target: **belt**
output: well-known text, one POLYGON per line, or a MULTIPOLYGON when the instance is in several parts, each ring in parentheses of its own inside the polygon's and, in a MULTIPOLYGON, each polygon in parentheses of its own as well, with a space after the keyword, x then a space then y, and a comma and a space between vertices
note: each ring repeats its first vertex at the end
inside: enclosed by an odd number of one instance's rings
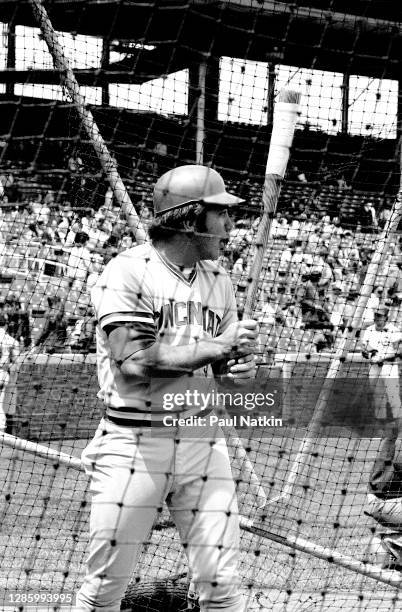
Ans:
POLYGON ((160 420, 134 419, 130 419, 120 418, 112 416, 106 414, 105 419, 115 424, 120 426, 133 427, 165 427, 165 424, 160 420))
MULTIPOLYGON (((160 419, 153 418, 149 419, 143 419, 139 418, 131 419, 133 418, 128 419, 112 416, 106 413, 104 418, 109 421, 115 424, 120 426, 133 427, 155 427, 157 428, 166 427, 165 423, 160 419)), ((170 416, 173 414, 179 418, 190 418, 178 413, 167 412, 165 416, 170 416)), ((211 413, 212 409, 202 411, 202 416, 206 416, 211 413)), ((169 427, 169 429, 174 429, 174 427, 169 427)), ((201 416, 199 414, 193 416, 201 416)), ((114 407, 113 410, 117 410, 114 407)))

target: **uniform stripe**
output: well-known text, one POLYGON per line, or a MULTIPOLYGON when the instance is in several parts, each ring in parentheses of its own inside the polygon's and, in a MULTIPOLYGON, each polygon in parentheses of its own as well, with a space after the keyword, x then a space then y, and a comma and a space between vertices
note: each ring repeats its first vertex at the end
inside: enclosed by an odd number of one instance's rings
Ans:
POLYGON ((133 413, 141 418, 146 418, 155 414, 162 415, 167 413, 165 409, 157 410, 151 409, 152 411, 151 413, 149 409, 144 410, 139 408, 123 406, 115 407, 110 407, 110 405, 107 409, 108 413, 113 414, 116 416, 126 417, 128 413, 131 417, 133 413))
POLYGON ((135 311, 130 312, 118 312, 112 313, 105 315, 99 319, 99 324, 101 328, 108 324, 115 322, 136 322, 145 323, 154 322, 154 318, 152 313, 143 312, 135 311))

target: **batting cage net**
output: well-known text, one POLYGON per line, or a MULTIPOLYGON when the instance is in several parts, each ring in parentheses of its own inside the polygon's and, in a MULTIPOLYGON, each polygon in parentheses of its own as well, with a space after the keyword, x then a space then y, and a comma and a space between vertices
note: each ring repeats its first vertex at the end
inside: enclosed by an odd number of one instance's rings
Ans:
POLYGON ((128 584, 121 609, 141 611, 240 609, 281 611, 401 610, 402 500, 399 432, 402 414, 399 378, 402 332, 402 264, 400 172, 401 132, 400 68, 401 36, 397 3, 313 1, 130 2, 1 0, 0 83, 0 456, 2 507, 0 597, 2 609, 72 609, 78 590, 89 611, 87 565, 98 563, 97 590, 106 610, 111 582, 128 584), (142 546, 137 566, 108 565, 116 550, 142 546), (91 531, 105 557, 89 547, 91 504, 91 531), (143 499, 150 480, 159 494, 143 499), (256 368, 251 377, 247 354, 255 354, 256 368), (239 563, 235 572, 225 559, 230 552, 239 563), (237 582, 245 604, 232 598, 237 582), (226 442, 232 470, 225 472, 226 442), (80 458, 103 418, 96 439, 80 458), (235 380, 242 367, 250 377, 235 380), (236 523, 240 523, 240 543, 236 544, 236 523), (252 348, 242 346, 242 332, 252 348))

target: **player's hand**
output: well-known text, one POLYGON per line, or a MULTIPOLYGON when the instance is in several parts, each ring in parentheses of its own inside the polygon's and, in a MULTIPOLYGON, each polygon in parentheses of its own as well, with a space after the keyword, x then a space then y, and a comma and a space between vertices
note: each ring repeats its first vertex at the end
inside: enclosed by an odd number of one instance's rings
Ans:
POLYGON ((242 356, 237 359, 230 359, 227 364, 228 370, 227 377, 235 381, 239 381, 247 380, 251 378, 255 378, 256 372, 256 365, 255 358, 253 354, 252 354, 242 356))
POLYGON ((235 359, 240 356, 248 355, 255 352, 257 347, 258 333, 258 322, 252 319, 248 319, 232 323, 221 335, 215 339, 222 345, 223 357, 228 357, 231 359, 235 359))

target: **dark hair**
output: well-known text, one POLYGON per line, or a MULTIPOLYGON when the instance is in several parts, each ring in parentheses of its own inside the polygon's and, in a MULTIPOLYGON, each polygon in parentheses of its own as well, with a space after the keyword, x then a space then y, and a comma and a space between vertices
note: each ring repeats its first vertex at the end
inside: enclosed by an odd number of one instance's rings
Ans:
POLYGON ((199 202, 193 202, 182 207, 168 211, 153 219, 148 230, 149 236, 152 242, 156 242, 162 240, 169 240, 175 235, 180 233, 189 234, 196 232, 205 232, 206 206, 199 202), (189 225, 193 226, 190 230, 189 225))
POLYGON ((111 235, 106 241, 103 245, 103 248, 117 248, 118 246, 119 239, 118 236, 114 235, 111 235))
POLYGON ((83 245, 87 243, 89 239, 89 238, 88 234, 82 231, 80 231, 76 233, 74 240, 74 244, 77 245, 83 245))

